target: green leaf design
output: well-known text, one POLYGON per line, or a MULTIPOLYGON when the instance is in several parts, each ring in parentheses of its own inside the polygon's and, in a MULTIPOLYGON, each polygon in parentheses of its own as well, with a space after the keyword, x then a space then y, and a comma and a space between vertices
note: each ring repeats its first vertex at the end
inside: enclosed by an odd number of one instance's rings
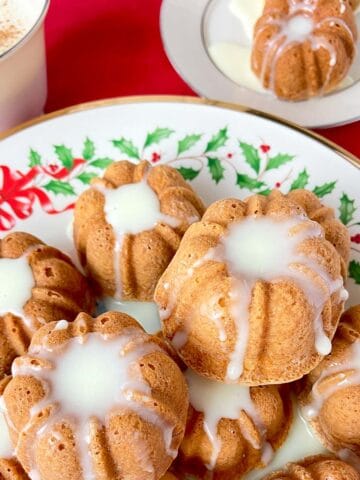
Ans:
POLYGON ((51 180, 50 182, 45 185, 44 186, 45 189, 52 192, 57 195, 60 194, 67 196, 71 195, 75 195, 75 192, 71 184, 67 182, 63 182, 59 180, 51 180))
POLYGON ((112 140, 113 145, 130 158, 139 159, 140 155, 139 156, 139 151, 132 141, 123 137, 119 139, 112 140))
POLYGON ((292 183, 290 187, 290 191, 297 189, 301 189, 305 188, 308 183, 309 178, 309 174, 305 168, 302 172, 299 173, 297 177, 292 183))
POLYGON ((350 199, 347 194, 343 193, 341 198, 340 199, 340 208, 339 206, 340 215, 339 217, 342 222, 344 225, 348 225, 353 218, 356 210, 355 204, 355 200, 350 199))
POLYGON ((192 134, 186 136, 182 139, 178 141, 178 144, 177 155, 179 155, 190 149, 192 147, 201 139, 202 135, 200 134, 192 134))
POLYGON ((157 144, 162 140, 168 138, 175 131, 167 128, 157 128, 152 132, 148 133, 144 144, 144 148, 148 147, 153 144, 157 144))
POLYGON ((178 167, 177 169, 181 175, 182 175, 185 180, 192 180, 196 178, 199 175, 200 171, 201 170, 196 170, 190 167, 186 167, 180 166, 182 167, 178 167))
POLYGON ((236 184, 241 188, 246 188, 250 190, 259 189, 265 186, 265 183, 256 179, 257 178, 252 178, 245 174, 237 173, 237 175, 236 184))
POLYGON ((221 129, 211 138, 206 147, 205 152, 205 153, 217 151, 220 147, 224 146, 227 140, 229 139, 227 126, 226 128, 221 129))
POLYGON ((95 147, 94 142, 87 137, 84 142, 83 152, 82 153, 83 157, 85 160, 89 160, 93 158, 95 154, 95 147))
POLYGON ((36 151, 32 149, 31 148, 28 156, 29 160, 29 167, 33 167, 37 165, 41 165, 42 161, 41 160, 41 155, 36 151))
POLYGON ((218 158, 211 157, 207 157, 208 159, 208 167, 212 178, 215 182, 217 185, 224 177, 224 173, 225 169, 218 158))
POLYGON ((98 158, 90 162, 89 165, 97 168, 104 169, 108 167, 109 165, 113 163, 113 161, 112 159, 107 157, 102 157, 104 158, 98 158))
POLYGON ((272 190, 270 188, 266 188, 266 189, 260 191, 257 193, 265 196, 268 196, 271 192, 272 190))
POLYGON ((92 172, 84 172, 80 174, 76 177, 76 178, 85 184, 90 184, 91 180, 96 177, 97 177, 97 174, 92 172))
POLYGON ((281 166, 293 160, 295 157, 294 155, 284 154, 280 153, 275 156, 270 158, 267 165, 265 170, 268 171, 274 169, 276 169, 281 166))
POLYGON ((324 196, 329 194, 333 191, 335 187, 337 182, 335 181, 333 182, 329 182, 319 186, 315 186, 314 190, 313 188, 313 193, 319 197, 320 198, 324 197, 324 196))
POLYGON ((351 260, 349 266, 349 276, 354 280, 357 285, 360 285, 360 263, 354 260, 351 260))
POLYGON ((240 141, 239 144, 246 161, 254 171, 258 174, 260 170, 261 159, 259 155, 258 151, 253 145, 243 142, 240 141))
POLYGON ((55 153, 61 163, 65 168, 69 170, 72 168, 73 164, 73 158, 72 150, 67 147, 64 145, 54 145, 54 147, 55 153))

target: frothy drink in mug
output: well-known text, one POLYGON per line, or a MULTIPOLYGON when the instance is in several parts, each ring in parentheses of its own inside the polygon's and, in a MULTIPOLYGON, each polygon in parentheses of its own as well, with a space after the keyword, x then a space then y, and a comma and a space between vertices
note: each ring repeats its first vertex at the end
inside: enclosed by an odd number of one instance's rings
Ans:
POLYGON ((46 98, 46 83, 45 50, 43 30, 43 24, 44 14, 48 5, 48 0, 0 0, 0 131, 42 113, 46 98))

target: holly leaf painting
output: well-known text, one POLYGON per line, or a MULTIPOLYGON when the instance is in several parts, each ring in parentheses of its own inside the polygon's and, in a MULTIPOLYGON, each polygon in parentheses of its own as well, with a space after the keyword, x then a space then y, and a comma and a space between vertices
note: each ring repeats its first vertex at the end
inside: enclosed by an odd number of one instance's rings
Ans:
POLYGON ((33 167, 37 165, 41 165, 41 155, 36 151, 32 149, 31 148, 28 156, 29 162, 29 167, 33 167))
POLYGON ((271 189, 270 188, 266 188, 266 189, 260 191, 257 193, 265 196, 267 196, 271 193, 271 189))
POLYGON ((348 225, 353 218, 356 210, 355 204, 355 200, 350 199, 347 194, 343 193, 341 198, 340 199, 340 205, 339 209, 340 215, 339 217, 342 222, 344 225, 348 225))
POLYGON ((183 153, 191 148, 201 139, 202 135, 200 134, 192 134, 186 136, 182 139, 178 141, 178 144, 177 155, 179 155, 183 153))
POLYGON ((212 178, 215 182, 217 185, 224 177, 224 173, 225 169, 218 158, 208 157, 208 167, 212 178))
POLYGON ((97 177, 97 174, 93 172, 84 172, 80 174, 76 177, 76 178, 86 185, 90 183, 93 178, 97 177))
POLYGON ((73 158, 72 150, 64 145, 54 145, 54 150, 56 155, 61 163, 65 168, 69 170, 72 168, 73 164, 73 158))
POLYGON ((265 170, 268 171, 274 169, 276 169, 288 162, 292 161, 295 157, 294 155, 284 154, 280 153, 270 158, 268 162, 265 170))
POLYGON ((357 285, 360 285, 360 263, 354 260, 351 260, 349 266, 349 276, 354 280, 357 285))
POLYGON ((258 151, 253 145, 243 142, 239 141, 239 145, 245 158, 246 163, 248 163, 253 170, 258 174, 260 170, 261 159, 259 155, 258 151))
POLYGON ((290 187, 290 191, 297 189, 301 189, 305 188, 308 183, 309 178, 309 174, 305 168, 303 171, 301 171, 292 183, 290 187))
POLYGON ((190 167, 181 167, 183 166, 177 168, 177 169, 181 175, 182 175, 185 180, 190 180, 190 181, 194 179, 199 175, 200 171, 201 170, 196 170, 190 167))
POLYGON ((152 132, 148 133, 144 144, 144 148, 148 147, 153 144, 157 144, 162 140, 168 138, 175 131, 167 128, 157 128, 152 132))
POLYGON ((126 155, 130 158, 139 159, 140 157, 138 148, 136 147, 132 141, 132 140, 121 137, 120 139, 116 139, 112 140, 113 145, 120 150, 120 152, 125 154, 126 155))
POLYGON ((313 193, 319 197, 320 198, 324 197, 324 196, 329 194, 333 191, 335 187, 337 182, 335 181, 331 182, 325 183, 319 186, 315 186, 314 190, 313 188, 313 193))
POLYGON ((104 169, 108 167, 109 165, 113 163, 113 160, 107 157, 102 157, 104 158, 98 158, 90 162, 89 165, 97 168, 104 169))
POLYGON ((51 180, 50 182, 46 184, 43 188, 57 195, 61 194, 67 196, 71 195, 75 195, 75 192, 71 184, 67 182, 63 182, 59 180, 51 180))
POLYGON ((220 147, 224 146, 227 141, 229 138, 227 128, 226 126, 225 128, 221 129, 211 138, 206 147, 205 152, 205 153, 217 151, 220 147))
POLYGON ((83 150, 82 154, 84 159, 87 160, 89 160, 93 158, 95 154, 95 147, 94 142, 87 137, 84 142, 83 150))
POLYGON ((265 186, 265 183, 256 179, 257 178, 252 178, 245 174, 237 173, 237 175, 236 184, 241 188, 246 188, 250 190, 259 189, 265 186))

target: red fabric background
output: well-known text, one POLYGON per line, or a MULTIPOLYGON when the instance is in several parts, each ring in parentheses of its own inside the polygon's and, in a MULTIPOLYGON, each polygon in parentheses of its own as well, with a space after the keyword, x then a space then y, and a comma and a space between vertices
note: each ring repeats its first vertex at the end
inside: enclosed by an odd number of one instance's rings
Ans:
MULTIPOLYGON (((142 94, 163 94, 196 95, 177 74, 168 61, 162 46, 159 30, 159 11, 162 0, 51 0, 50 10, 46 22, 46 31, 48 55, 49 94, 47 106, 47 112, 82 102, 109 97, 142 94)), ((323 135, 360 157, 360 121, 350 125, 318 131, 323 135)))

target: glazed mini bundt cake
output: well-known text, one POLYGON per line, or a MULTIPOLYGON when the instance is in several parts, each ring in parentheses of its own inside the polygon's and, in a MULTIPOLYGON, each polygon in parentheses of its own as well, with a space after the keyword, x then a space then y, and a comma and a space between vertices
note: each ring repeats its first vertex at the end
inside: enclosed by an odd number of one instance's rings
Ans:
POLYGON ((301 397, 304 415, 309 419, 323 444, 330 450, 336 453, 340 453, 346 457, 347 451, 352 452, 358 456, 360 465, 360 337, 360 305, 351 308, 343 315, 334 340, 332 353, 323 360, 304 380, 304 389, 301 397))
POLYGON ((2 402, 2 396, 5 388, 12 377, 6 376, 0 382, 0 480, 30 480, 19 463, 16 458, 13 446, 10 437, 6 421, 3 413, 2 402))
POLYGON ((76 203, 74 217, 74 240, 81 261, 96 286, 99 295, 114 297, 125 300, 152 300, 155 285, 179 246, 181 237, 190 224, 200 219, 204 209, 201 201, 177 170, 165 165, 152 167, 145 161, 135 165, 127 161, 120 161, 108 166, 103 178, 94 180, 92 186, 80 196, 76 203))
POLYGON ((139 324, 128 315, 116 312, 108 312, 94 319, 82 313, 71 324, 64 320, 47 324, 34 334, 28 355, 16 358, 12 367, 13 378, 6 387, 3 396, 10 433, 20 462, 30 477, 43 480, 159 480, 166 472, 176 455, 184 434, 188 404, 188 394, 185 380, 179 368, 163 349, 161 340, 145 333, 139 324))
POLYGON ((256 23, 254 31, 254 40, 252 52, 252 69, 262 82, 264 87, 271 90, 280 98, 288 100, 302 100, 318 95, 325 94, 335 89, 345 77, 353 61, 356 51, 357 31, 354 13, 349 0, 266 0, 263 14, 256 23))
POLYGON ((211 472, 211 479, 216 480, 225 480, 242 477, 248 471, 266 464, 270 461, 274 453, 286 438, 291 422, 291 400, 288 387, 271 385, 259 387, 248 387, 235 384, 231 385, 223 384, 199 376, 191 370, 186 370, 185 375, 189 386, 190 405, 185 436, 181 445, 177 465, 188 474, 193 474, 198 478, 205 478, 207 471, 211 472))
POLYGON ((9 372, 12 360, 18 355, 25 354, 33 333, 44 323, 65 318, 72 320, 82 311, 92 313, 95 303, 85 278, 75 267, 67 256, 58 250, 45 244, 37 238, 27 233, 17 232, 8 235, 0 241, 0 275, 1 281, 0 304, 0 379, 9 372))
POLYGON ((334 457, 319 455, 321 456, 308 457, 297 463, 291 463, 286 466, 284 470, 276 472, 264 478, 263 480, 360 480, 360 473, 349 464, 334 457))
POLYGON ((187 366, 201 375, 221 381, 259 385, 290 382, 311 371, 331 349, 331 341, 337 327, 347 293, 343 286, 349 255, 349 235, 347 229, 334 216, 333 210, 324 206, 311 192, 300 190, 284 195, 274 190, 268 198, 257 194, 245 200, 227 199, 216 202, 207 209, 202 220, 188 229, 174 258, 160 280, 156 289, 155 298, 160 310, 164 335, 171 342, 187 366))

